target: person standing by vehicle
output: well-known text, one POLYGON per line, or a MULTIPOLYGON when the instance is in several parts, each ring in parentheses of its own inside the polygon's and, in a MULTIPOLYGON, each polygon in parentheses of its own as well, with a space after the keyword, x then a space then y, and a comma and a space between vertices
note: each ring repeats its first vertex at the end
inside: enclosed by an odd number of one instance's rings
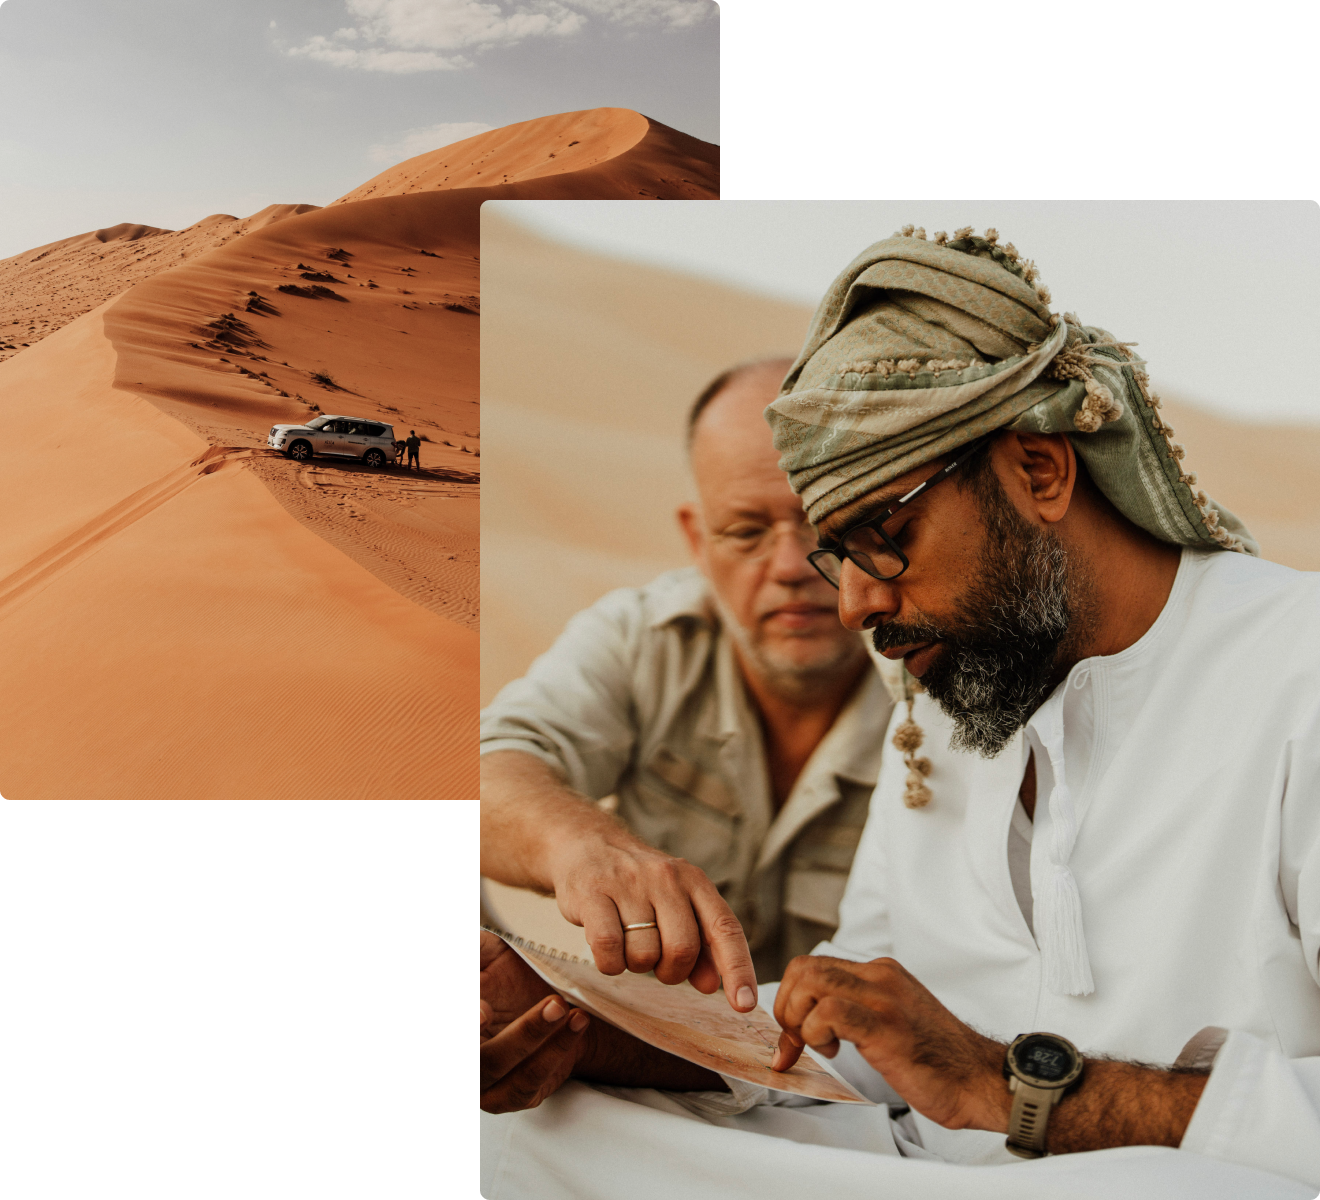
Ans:
POLYGON ((420 440, 415 431, 411 429, 409 437, 406 440, 405 445, 407 453, 408 466, 420 469, 419 456, 420 444, 420 440))

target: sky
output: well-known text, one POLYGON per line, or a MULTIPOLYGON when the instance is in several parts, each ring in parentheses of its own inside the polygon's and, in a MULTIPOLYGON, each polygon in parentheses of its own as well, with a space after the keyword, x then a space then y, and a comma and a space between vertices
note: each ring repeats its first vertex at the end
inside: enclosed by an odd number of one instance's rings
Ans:
POLYGON ((548 236, 607 254, 674 268, 814 307, 835 276, 866 246, 911 222, 931 233, 972 225, 979 234, 991 226, 1037 264, 1059 311, 1071 311, 1125 340, 1138 342, 1156 386, 1221 414, 1246 419, 1320 424, 1314 365, 1320 358, 1320 207, 1313 201, 1041 201, 724 201, 659 206, 563 201, 500 202, 499 208, 548 236))
POLYGON ((272 203, 327 203, 398 161, 487 129, 559 112, 605 106, 629 107, 709 142, 719 139, 719 13, 712 0, 227 0, 0 0, 0 257, 122 221, 178 229, 215 212, 244 217, 272 203))

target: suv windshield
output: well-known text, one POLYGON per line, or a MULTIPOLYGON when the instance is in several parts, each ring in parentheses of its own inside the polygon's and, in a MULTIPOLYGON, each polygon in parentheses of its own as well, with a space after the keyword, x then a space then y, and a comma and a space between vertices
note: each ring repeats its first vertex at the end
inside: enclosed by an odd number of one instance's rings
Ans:
POLYGON ((315 418, 307 422, 305 427, 313 429, 318 429, 324 426, 331 418, 323 415, 315 418))

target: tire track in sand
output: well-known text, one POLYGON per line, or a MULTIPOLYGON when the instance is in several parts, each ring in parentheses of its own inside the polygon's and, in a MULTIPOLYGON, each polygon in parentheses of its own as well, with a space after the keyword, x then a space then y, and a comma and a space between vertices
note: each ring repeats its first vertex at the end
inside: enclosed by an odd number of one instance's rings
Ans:
POLYGON ((185 490, 199 479, 253 454, 249 448, 213 446, 195 458, 128 496, 0 581, 0 619, 24 598, 101 547, 107 540, 138 521, 185 490))

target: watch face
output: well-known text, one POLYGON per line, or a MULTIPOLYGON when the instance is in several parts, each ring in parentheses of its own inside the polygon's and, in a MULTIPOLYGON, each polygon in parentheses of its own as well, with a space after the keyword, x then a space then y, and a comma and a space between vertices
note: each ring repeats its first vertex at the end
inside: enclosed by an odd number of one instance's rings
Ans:
POLYGON ((1058 1082, 1072 1071, 1076 1062, 1076 1055, 1067 1044, 1047 1035, 1032 1035, 1023 1040, 1016 1048, 1014 1057, 1020 1072, 1046 1084, 1058 1082))

